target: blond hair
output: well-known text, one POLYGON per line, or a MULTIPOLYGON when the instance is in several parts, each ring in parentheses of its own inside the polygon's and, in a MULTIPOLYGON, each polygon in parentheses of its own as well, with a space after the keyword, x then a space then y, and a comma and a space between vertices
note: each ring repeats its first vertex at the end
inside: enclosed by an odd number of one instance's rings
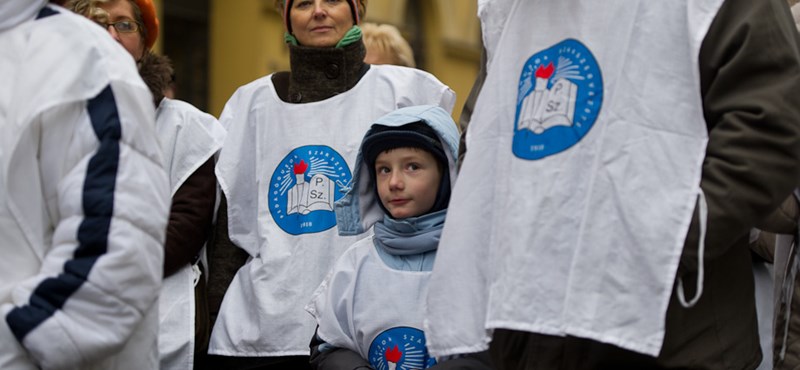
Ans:
POLYGON ((65 3, 64 7, 78 14, 97 22, 105 23, 109 21, 109 14, 98 5, 108 2, 108 0, 69 0, 65 3))
MULTIPOLYGON (((126 1, 131 4, 135 22, 139 25, 138 33, 145 45, 145 49, 149 49, 155 40, 149 41, 147 36, 153 32, 153 30, 148 30, 147 24, 144 20, 142 11, 135 0, 66 0, 64 7, 75 13, 83 16, 103 26, 107 25, 110 20, 110 16, 107 11, 101 8, 99 4, 104 4, 111 3, 115 1, 126 1)), ((156 20, 155 27, 155 34, 157 37, 158 29, 158 24, 156 20)))
POLYGON ((407 41, 395 26, 387 24, 378 24, 366 22, 361 25, 363 42, 368 50, 372 48, 391 56, 393 60, 392 64, 409 67, 415 67, 414 55, 411 47, 407 41))

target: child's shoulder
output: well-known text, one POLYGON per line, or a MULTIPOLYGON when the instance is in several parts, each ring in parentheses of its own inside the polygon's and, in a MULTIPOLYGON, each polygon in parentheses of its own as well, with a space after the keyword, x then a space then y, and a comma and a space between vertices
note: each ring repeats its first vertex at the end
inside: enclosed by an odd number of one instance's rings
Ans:
POLYGON ((366 258, 371 254, 374 247, 374 236, 370 231, 370 235, 363 238, 357 241, 347 248, 343 254, 338 259, 337 268, 341 268, 347 266, 354 266, 366 258))

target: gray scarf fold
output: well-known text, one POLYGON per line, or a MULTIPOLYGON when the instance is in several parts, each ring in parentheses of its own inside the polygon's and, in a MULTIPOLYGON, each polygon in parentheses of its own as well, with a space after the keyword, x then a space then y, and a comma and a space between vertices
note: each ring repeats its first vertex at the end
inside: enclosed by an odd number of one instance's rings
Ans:
POLYGON ((385 215, 383 221, 374 224, 375 244, 390 255, 401 256, 420 254, 437 249, 447 210, 447 209, 417 217, 413 217, 397 220, 385 215))

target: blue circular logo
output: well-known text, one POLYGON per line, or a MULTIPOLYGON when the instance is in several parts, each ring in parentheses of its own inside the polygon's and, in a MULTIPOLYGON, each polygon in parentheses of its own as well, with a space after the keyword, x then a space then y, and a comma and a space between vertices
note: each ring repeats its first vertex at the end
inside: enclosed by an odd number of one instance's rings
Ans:
POLYGON ((515 129, 512 148, 514 155, 522 159, 537 160, 567 150, 581 140, 593 126, 599 114, 603 100, 603 82, 600 69, 592 53, 579 40, 567 39, 551 47, 535 54, 528 59, 523 68, 520 79, 515 118, 515 129))
POLYGON ((280 228, 289 234, 296 235, 326 231, 337 224, 333 208, 334 202, 344 196, 342 189, 349 186, 352 179, 351 171, 342 156, 330 147, 320 145, 318 146, 304 146, 293 150, 282 160, 273 173, 269 187, 269 209, 272 217, 280 228))
POLYGON ((373 368, 377 370, 399 370, 426 369, 437 364, 435 358, 429 356, 426 345, 424 333, 421 330, 409 327, 396 327, 387 330, 378 335, 373 341, 369 349, 368 359, 373 368))

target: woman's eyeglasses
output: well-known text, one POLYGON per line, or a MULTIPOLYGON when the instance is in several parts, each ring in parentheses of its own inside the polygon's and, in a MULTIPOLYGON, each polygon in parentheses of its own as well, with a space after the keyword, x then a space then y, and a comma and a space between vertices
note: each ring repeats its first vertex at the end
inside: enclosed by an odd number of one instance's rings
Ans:
POLYGON ((120 21, 107 23, 105 22, 96 22, 101 26, 107 29, 112 25, 116 31, 120 33, 133 33, 139 31, 139 25, 137 22, 130 20, 122 20, 120 21))

